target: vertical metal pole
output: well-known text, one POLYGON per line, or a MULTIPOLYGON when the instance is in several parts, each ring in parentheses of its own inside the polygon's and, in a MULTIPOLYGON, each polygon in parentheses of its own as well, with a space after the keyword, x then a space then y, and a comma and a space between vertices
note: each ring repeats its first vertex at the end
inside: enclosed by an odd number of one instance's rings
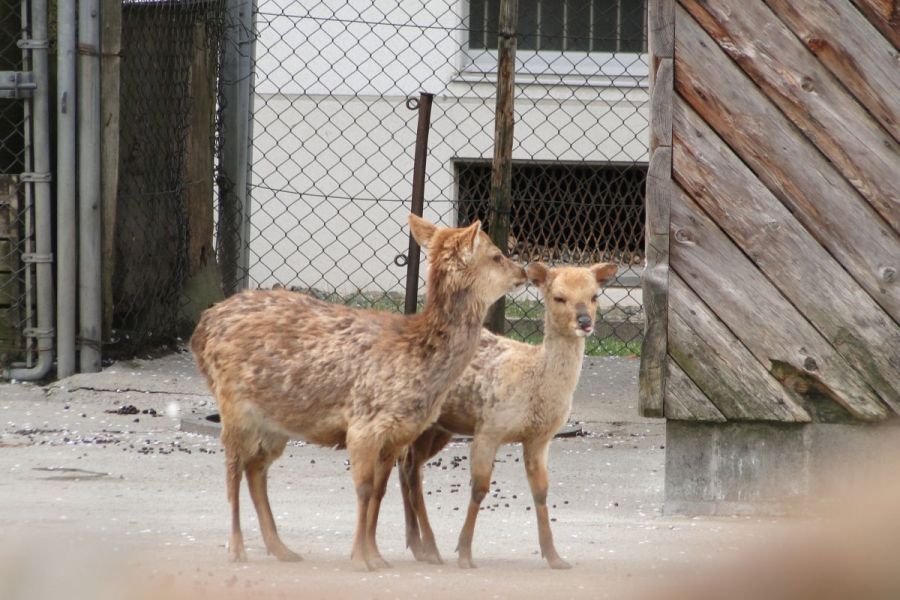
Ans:
POLYGON ((78 25, 78 128, 79 237, 78 286, 81 347, 80 348, 80 371, 85 372, 99 372, 101 367, 102 317, 101 240, 100 171, 101 160, 100 95, 100 54, 99 0, 79 0, 78 25))
MULTIPOLYGON (((33 210, 34 251, 23 255, 23 262, 35 264, 36 282, 37 328, 24 331, 27 338, 37 338, 38 362, 29 368, 11 368, 6 374, 9 378, 33 380, 44 378, 49 372, 53 362, 53 311, 52 244, 50 145, 48 34, 48 0, 32 0, 30 14, 30 36, 22 40, 21 47, 30 54, 35 87, 28 112, 31 120, 30 171, 23 174, 22 180, 32 186, 33 210)), ((32 294, 26 293, 26 307, 30 306, 32 294)))
POLYGON ((77 31, 76 0, 58 0, 57 83, 57 297, 57 378, 63 378, 74 374, 76 369, 77 245, 76 138, 77 127, 76 114, 76 37, 77 31))
POLYGON ((251 160, 251 132, 256 1, 228 0, 226 10, 226 28, 222 74, 224 104, 222 164, 223 180, 220 184, 220 219, 217 242, 219 249, 224 291, 227 295, 248 287, 249 281, 249 248, 251 207, 248 185, 251 160))
MULTIPOLYGON (((516 28, 517 24, 518 0, 500 0, 497 95, 495 117, 495 132, 490 197, 490 236, 494 243, 507 255, 508 251, 509 220, 511 203, 512 152, 514 123, 513 114, 513 103, 515 83, 516 28)), ((503 334, 505 327, 505 299, 502 298, 491 307, 487 320, 487 326, 493 332, 503 334)))
MULTIPOLYGON (((424 208, 424 190, 428 144, 428 137, 430 129, 430 116, 433 99, 433 94, 422 92, 418 99, 409 99, 406 106, 412 110, 418 109, 418 119, 414 157, 414 165, 411 210, 413 214, 422 217, 424 208)), ((405 306, 404 313, 413 315, 417 309, 420 257, 420 247, 410 233, 409 240, 409 248, 407 256, 407 268, 405 306)))

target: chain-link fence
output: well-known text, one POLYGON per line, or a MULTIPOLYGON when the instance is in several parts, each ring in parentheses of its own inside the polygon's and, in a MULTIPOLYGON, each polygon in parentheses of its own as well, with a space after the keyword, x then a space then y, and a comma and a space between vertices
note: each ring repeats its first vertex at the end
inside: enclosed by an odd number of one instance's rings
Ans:
MULTIPOLYGON (((496 91, 498 0, 258 0, 252 137, 250 279, 253 287, 287 286, 350 304, 402 311, 406 272, 397 256, 406 252, 416 114, 406 108, 405 99, 422 91, 434 93, 425 193, 425 217, 450 225, 462 225, 477 217, 487 221, 496 91)), ((644 0, 520 0, 516 75, 514 169, 509 251, 521 259, 574 264, 613 260, 620 265, 618 282, 604 292, 600 306, 605 322, 588 351, 627 354, 639 351, 642 316, 638 276, 643 257, 643 208, 647 153, 647 109, 646 8, 644 0)), ((526 290, 507 303, 508 334, 531 341, 540 340, 543 307, 533 290, 526 290)))
POLYGON ((119 129, 109 131, 105 142, 118 145, 117 188, 105 202, 114 202, 114 208, 106 212, 113 215, 111 254, 107 259, 107 326, 112 328, 106 340, 106 354, 130 354, 139 348, 168 342, 188 333, 197 313, 221 295, 221 283, 216 271, 214 232, 217 157, 222 106, 219 101, 218 84, 226 17, 224 0, 124 0, 121 5, 121 43, 118 98, 104 97, 104 102, 118 102, 119 129))
POLYGON ((21 0, 0 0, 0 72, 4 72, 6 79, 4 88, 0 93, 0 368, 14 361, 22 361, 30 367, 35 358, 32 341, 23 335, 26 329, 34 326, 35 307, 33 293, 34 273, 32 268, 22 260, 22 255, 32 251, 33 238, 31 196, 21 176, 26 171, 28 147, 26 143, 27 113, 25 94, 15 90, 12 78, 28 70, 23 51, 18 44, 25 36, 27 24, 23 17, 21 0))
MULTIPOLYGON (((489 187, 496 91, 498 0, 258 0, 255 32, 235 20, 226 0, 103 0, 104 37, 103 70, 103 289, 105 354, 120 355, 186 335, 201 310, 236 287, 292 287, 338 302, 401 311, 406 283, 405 256, 417 114, 406 107, 406 99, 423 91, 434 94, 425 189, 425 217, 447 225, 463 225, 478 217, 490 226, 489 187), (251 153, 247 205, 241 205, 234 164, 226 177, 224 141, 241 135, 229 125, 240 108, 228 94, 239 88, 226 67, 229 48, 241 57, 252 53, 253 108, 249 115, 251 153)), ((620 277, 602 296, 603 325, 589 347, 591 352, 637 353, 643 319, 638 277, 642 260, 644 183, 647 157, 647 77, 645 0, 520 0, 509 253, 523 261, 580 264, 611 260, 620 264, 620 277)), ((34 327, 34 265, 21 261, 33 248, 32 200, 20 174, 29 171, 27 102, 0 96, 0 362, 35 360, 24 331, 34 327)), ((18 0, 0 0, 0 72, 29 70, 17 41, 27 34, 18 0)), ((508 334, 531 341, 541 339, 542 305, 534 290, 525 290, 507 303, 508 334)))

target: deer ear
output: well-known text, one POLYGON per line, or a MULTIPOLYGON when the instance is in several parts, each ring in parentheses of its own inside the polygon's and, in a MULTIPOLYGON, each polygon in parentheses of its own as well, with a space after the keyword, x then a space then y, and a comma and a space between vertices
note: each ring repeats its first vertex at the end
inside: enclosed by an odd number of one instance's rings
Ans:
POLYGON ((412 213, 410 213, 409 218, 410 229, 413 237, 420 246, 427 249, 434 235, 437 230, 436 226, 412 213))
POLYGON ((471 259, 475 254, 478 247, 481 242, 480 235, 481 224, 480 220, 477 220, 468 227, 463 230, 461 241, 461 249, 463 257, 467 261, 471 259))
POLYGON ((545 285, 549 281, 551 274, 550 270, 544 263, 539 262, 529 264, 526 268, 526 274, 530 283, 540 287, 545 285))
POLYGON ((617 265, 613 263, 598 263, 591 266, 589 269, 594 276, 599 286, 600 285, 604 285, 615 276, 617 269, 617 265))

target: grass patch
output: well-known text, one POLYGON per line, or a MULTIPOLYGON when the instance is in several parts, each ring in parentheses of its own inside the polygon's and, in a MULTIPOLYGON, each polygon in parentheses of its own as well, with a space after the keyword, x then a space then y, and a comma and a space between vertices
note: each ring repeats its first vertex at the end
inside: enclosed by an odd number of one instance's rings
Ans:
MULTIPOLYGON (((641 340, 634 340, 626 342, 615 338, 600 338, 590 337, 586 340, 585 355, 590 356, 617 356, 621 357, 640 356, 642 344, 641 340)), ((522 334, 514 330, 507 332, 507 337, 519 341, 535 345, 541 344, 544 336, 540 333, 534 333, 527 335, 522 334)))
MULTIPOLYGON (((326 301, 350 306, 369 308, 402 314, 404 307, 404 295, 396 292, 366 292, 361 290, 347 294, 340 294, 336 292, 324 292, 316 290, 302 290, 326 301)), ((589 356, 640 356, 642 340, 623 341, 614 337, 598 338, 592 336, 587 339, 585 354, 589 356)), ((522 324, 517 326, 525 327, 529 320, 537 321, 543 318, 543 304, 538 301, 521 299, 513 301, 507 300, 505 313, 508 320, 522 324)), ((514 329, 507 332, 507 337, 530 344, 541 344, 544 337, 539 330, 528 327, 531 331, 520 332, 514 329)), ((418 297, 418 311, 423 310, 424 298, 418 297)), ((604 312, 608 314, 619 309, 614 307, 604 312)))

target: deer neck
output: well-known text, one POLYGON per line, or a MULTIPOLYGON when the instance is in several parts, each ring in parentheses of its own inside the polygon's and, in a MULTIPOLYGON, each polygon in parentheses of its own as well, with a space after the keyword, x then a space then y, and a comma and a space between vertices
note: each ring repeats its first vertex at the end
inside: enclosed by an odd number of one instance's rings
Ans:
POLYGON ((570 397, 574 391, 581 373, 586 338, 560 335, 545 323, 545 336, 542 347, 543 351, 542 376, 542 387, 545 397, 549 395, 556 396, 562 394, 570 397))
POLYGON ((479 300, 468 287, 452 290, 435 286, 429 288, 429 295, 425 308, 419 318, 419 334, 424 344, 425 358, 431 360, 442 373, 437 379, 437 385, 448 385, 461 375, 476 352, 488 306, 479 300))

